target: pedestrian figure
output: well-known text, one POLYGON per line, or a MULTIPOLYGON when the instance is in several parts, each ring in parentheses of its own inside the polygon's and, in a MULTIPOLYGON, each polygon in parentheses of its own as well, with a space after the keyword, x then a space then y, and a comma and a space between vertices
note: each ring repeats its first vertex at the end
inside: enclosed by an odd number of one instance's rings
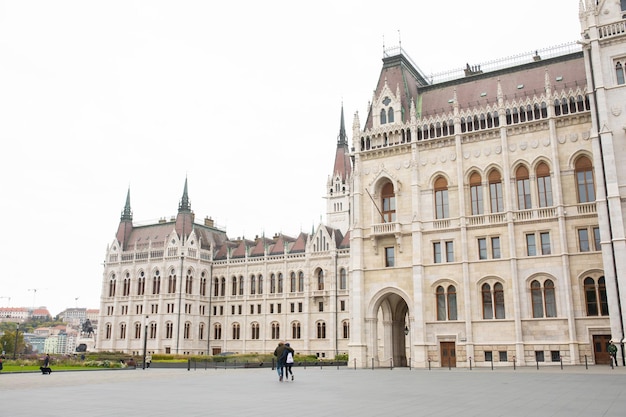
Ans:
POLYGON ((46 354, 45 358, 44 359, 43 366, 44 368, 48 368, 49 366, 50 358, 49 354, 46 354))
POLYGON ((283 381, 283 370, 285 362, 285 358, 283 354, 285 350, 285 345, 281 342, 280 341, 274 352, 274 355, 277 359, 277 372, 279 377, 279 381, 283 381))
POLYGON ((608 345, 607 350, 610 355, 611 360, 611 364, 615 363, 616 368, 618 366, 617 359, 617 346, 611 341, 610 340, 608 345))
POLYGON ((294 349, 290 347, 290 343, 285 343, 285 347, 283 355, 284 355, 285 359, 285 379, 288 380, 290 373, 291 375, 291 379, 293 382, 294 378, 292 368, 294 361, 294 357, 295 353, 294 349))

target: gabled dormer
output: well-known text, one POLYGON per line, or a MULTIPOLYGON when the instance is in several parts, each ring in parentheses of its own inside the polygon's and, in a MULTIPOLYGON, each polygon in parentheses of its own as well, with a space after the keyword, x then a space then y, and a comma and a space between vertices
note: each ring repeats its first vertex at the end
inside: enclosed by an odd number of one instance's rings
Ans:
POLYGON ((372 106, 373 123, 374 128, 381 127, 398 122, 402 122, 402 111, 400 91, 399 86, 397 85, 394 92, 390 87, 386 78, 382 90, 378 94, 373 97, 372 106))

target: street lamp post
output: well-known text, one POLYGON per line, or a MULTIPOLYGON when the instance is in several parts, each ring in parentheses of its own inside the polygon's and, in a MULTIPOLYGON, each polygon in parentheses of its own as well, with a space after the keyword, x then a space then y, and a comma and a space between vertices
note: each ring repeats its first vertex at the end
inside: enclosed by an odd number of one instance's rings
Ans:
POLYGON ((143 353, 142 369, 146 370, 146 361, 147 345, 148 325, 148 316, 146 316, 146 320, 145 324, 144 333, 143 353))
POLYGON ((18 347, 18 343, 19 327, 19 323, 17 323, 16 330, 15 342, 13 356, 14 361, 16 358, 17 351, 18 347))

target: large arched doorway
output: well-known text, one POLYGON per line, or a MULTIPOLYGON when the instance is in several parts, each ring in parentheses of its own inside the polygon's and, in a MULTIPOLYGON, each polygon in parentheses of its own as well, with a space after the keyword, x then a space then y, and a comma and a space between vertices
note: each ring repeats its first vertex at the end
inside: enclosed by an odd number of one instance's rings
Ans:
POLYGON ((403 297, 395 292, 386 292, 379 297, 375 304, 372 312, 375 317, 369 322, 371 323, 372 339, 375 344, 374 355, 374 362, 379 366, 387 366, 404 367, 409 366, 410 355, 410 329, 409 308, 407 303, 403 297))

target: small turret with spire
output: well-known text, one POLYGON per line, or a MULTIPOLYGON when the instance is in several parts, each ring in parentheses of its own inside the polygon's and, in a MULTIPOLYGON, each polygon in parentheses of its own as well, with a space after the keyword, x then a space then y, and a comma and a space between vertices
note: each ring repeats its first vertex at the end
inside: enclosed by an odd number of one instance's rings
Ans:
POLYGON ((349 218, 350 206, 349 202, 351 175, 352 177, 352 165, 349 150, 348 140, 345 128, 343 104, 341 110, 340 127, 337 139, 337 145, 333 171, 327 182, 328 191, 327 196, 327 221, 329 226, 340 229, 345 234, 349 226, 349 218))
POLYGON ((186 177, 184 186, 183 195, 179 204, 178 214, 176 218, 175 230, 181 240, 183 243, 191 233, 193 229, 194 213, 192 212, 188 195, 188 184, 186 177))
POLYGON ((129 238, 133 228, 132 219, 132 212, 130 202, 130 187, 127 192, 126 200, 124 208, 121 214, 120 221, 116 235, 116 238, 122 250, 126 250, 126 247, 128 239, 129 238))

